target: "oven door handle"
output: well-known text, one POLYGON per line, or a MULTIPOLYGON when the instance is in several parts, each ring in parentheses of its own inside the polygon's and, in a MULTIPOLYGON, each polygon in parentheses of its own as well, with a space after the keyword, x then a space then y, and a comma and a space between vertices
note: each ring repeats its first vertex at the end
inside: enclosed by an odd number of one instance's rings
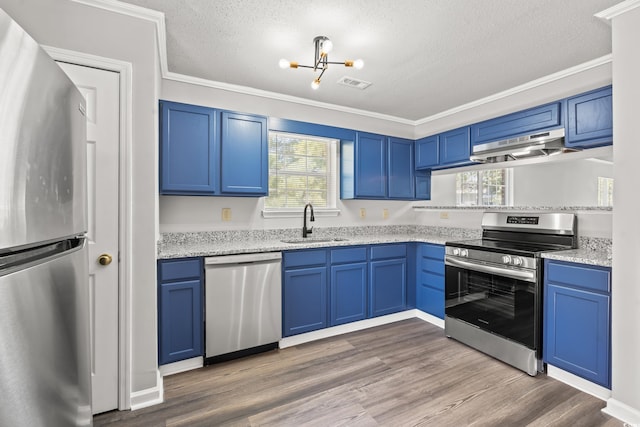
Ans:
POLYGON ((445 257, 445 265, 491 274, 494 274, 519 280, 535 283, 536 281, 536 276, 535 271, 519 270, 515 270, 492 266, 484 264, 480 264, 449 257, 445 257))

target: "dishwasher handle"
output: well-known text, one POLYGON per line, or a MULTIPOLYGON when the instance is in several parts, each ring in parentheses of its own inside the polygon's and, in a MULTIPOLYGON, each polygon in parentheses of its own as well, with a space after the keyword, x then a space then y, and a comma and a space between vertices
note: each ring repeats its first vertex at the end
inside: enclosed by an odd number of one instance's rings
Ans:
POLYGON ((205 258, 205 265, 208 266, 249 263, 260 262, 267 262, 269 261, 276 262, 280 261, 282 257, 281 252, 268 252, 264 253, 256 253, 232 255, 218 256, 209 257, 205 258))

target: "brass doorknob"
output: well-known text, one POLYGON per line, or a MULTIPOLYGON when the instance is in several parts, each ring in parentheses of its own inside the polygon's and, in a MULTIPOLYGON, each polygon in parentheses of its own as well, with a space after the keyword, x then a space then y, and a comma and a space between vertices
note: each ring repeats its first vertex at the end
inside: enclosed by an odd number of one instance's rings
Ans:
POLYGON ((112 256, 108 254, 104 253, 106 254, 101 254, 98 258, 98 263, 104 266, 109 265, 112 261, 112 256))

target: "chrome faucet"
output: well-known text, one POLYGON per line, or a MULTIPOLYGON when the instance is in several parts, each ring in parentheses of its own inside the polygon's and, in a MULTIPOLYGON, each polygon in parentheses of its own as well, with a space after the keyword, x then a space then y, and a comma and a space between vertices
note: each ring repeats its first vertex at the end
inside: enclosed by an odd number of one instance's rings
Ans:
POLYGON ((312 207, 311 203, 307 203, 304 208, 303 215, 303 220, 302 237, 305 238, 310 234, 312 234, 312 227, 307 228, 307 208, 310 208, 310 216, 309 221, 311 222, 315 222, 313 206, 312 207))

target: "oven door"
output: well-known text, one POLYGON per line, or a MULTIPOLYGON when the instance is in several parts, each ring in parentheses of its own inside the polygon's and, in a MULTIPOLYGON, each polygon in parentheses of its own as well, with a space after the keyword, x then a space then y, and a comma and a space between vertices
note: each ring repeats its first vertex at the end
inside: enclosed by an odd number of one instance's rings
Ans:
POLYGON ((539 269, 512 268, 490 263, 479 263, 447 255, 445 259, 445 315, 460 320, 487 331, 517 342, 535 350, 539 349, 540 331, 540 294, 538 273, 539 269))

